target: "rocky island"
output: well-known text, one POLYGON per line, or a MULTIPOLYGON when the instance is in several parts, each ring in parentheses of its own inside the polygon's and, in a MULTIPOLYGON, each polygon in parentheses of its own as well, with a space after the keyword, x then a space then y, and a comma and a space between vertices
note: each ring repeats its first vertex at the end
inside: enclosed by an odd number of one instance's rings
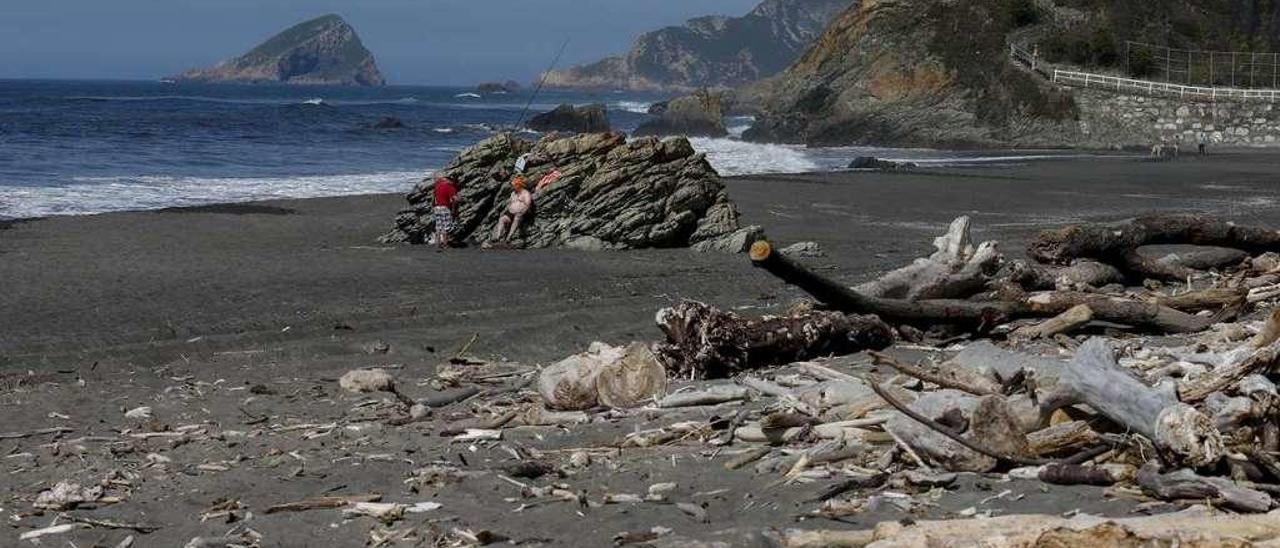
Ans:
POLYGON ((709 16, 692 19, 682 26, 669 27, 641 35, 626 55, 606 58, 598 62, 545 73, 546 85, 561 88, 586 88, 687 91, 702 87, 729 87, 743 85, 778 73, 794 61, 823 29, 829 20, 850 4, 850 0, 765 0, 747 15, 740 17, 709 16))
POLYGON ((287 84, 380 86, 386 83, 373 55, 363 44, 353 27, 338 15, 326 15, 297 25, 278 34, 245 54, 210 67, 191 70, 173 78, 178 81, 257 84, 262 83, 282 83, 287 84))

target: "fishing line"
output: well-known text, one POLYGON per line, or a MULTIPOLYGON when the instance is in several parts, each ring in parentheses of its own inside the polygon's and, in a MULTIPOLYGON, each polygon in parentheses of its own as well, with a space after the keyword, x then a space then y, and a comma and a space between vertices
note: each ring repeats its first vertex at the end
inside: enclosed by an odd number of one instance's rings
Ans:
POLYGON ((558 63, 570 42, 570 38, 566 37, 559 50, 547 70, 543 72, 535 89, 531 95, 514 128, 518 130, 521 126, 534 101, 543 87, 545 83, 547 75, 558 63))

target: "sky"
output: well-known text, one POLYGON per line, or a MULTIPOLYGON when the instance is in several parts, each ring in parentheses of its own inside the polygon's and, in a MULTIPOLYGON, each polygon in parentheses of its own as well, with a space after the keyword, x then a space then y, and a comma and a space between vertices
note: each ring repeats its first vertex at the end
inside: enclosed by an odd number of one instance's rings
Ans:
POLYGON ((374 53, 385 76, 394 84, 473 85, 478 82, 511 79, 528 83, 549 64, 566 37, 570 42, 561 65, 588 62, 625 51, 637 34, 706 14, 745 15, 760 0, 0 0, 0 78, 123 79, 154 79, 239 55, 272 35, 306 19, 330 13, 342 14, 357 30, 366 46, 374 53))

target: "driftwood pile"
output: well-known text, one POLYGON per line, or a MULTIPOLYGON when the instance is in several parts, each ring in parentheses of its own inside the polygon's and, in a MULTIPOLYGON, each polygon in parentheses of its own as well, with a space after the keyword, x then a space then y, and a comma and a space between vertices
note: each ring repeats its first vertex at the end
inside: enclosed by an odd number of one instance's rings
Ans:
MULTIPOLYGON (((1280 233, 1188 216, 1155 216, 1119 226, 1085 225, 1041 233, 1027 249, 1032 261, 1006 261, 995 242, 972 244, 968 218, 957 219, 935 243, 937 253, 853 288, 819 275, 761 240, 750 250, 753 264, 808 292, 819 302, 776 317, 747 319, 691 301, 660 311, 655 319, 666 336, 641 372, 664 366, 670 379, 700 381, 676 393, 649 381, 650 395, 631 393, 628 407, 738 406, 738 412, 717 411, 720 422, 672 424, 668 429, 635 433, 622 443, 638 447, 698 441, 726 448, 726 467, 776 475, 776 483, 830 480, 832 484, 814 497, 813 515, 838 520, 887 503, 909 509, 915 502, 900 490, 920 492, 955 482, 957 473, 1000 473, 1050 484, 1106 486, 1111 493, 1184 508, 1200 502, 1238 513, 1267 513, 1280 506, 1280 395, 1271 376, 1280 360, 1280 309, 1267 313, 1280 291, 1280 233), (843 369, 808 360, 865 352, 865 367, 843 369), (1151 245, 1210 246, 1163 257, 1152 256, 1151 245), (916 363, 907 355, 923 353, 939 358, 916 363)), ((1114 537, 1115 526, 1127 532, 1125 539, 1184 541, 1190 537, 1138 535, 1151 525, 1101 526, 1097 519, 1068 526, 1039 515, 1010 526, 1032 540, 1051 534, 1079 540, 1114 537)), ((777 534, 785 546, 862 545, 885 538, 882 532, 838 533, 808 531, 777 534)), ((991 533, 979 524, 934 527, 973 543, 991 533)), ((568 408, 552 390, 541 391, 548 407, 568 408)))
MULTIPOLYGON (((1110 521, 1088 517, 1021 516, 978 521, 887 523, 867 532, 769 530, 779 546, 1008 545, 1154 545, 1280 539, 1271 517, 1280 516, 1280 395, 1272 376, 1280 359, 1280 310, 1270 311, 1280 294, 1280 235, 1189 216, 1158 216, 1118 226, 1078 226, 1042 233, 1029 244, 1028 261, 1006 260, 995 242, 973 243, 968 218, 957 219, 935 243, 936 253, 853 288, 818 274, 763 240, 750 250, 754 265, 806 291, 817 301, 774 316, 747 318, 690 300, 659 311, 654 319, 665 340, 617 347, 599 343, 501 390, 453 389, 428 402, 406 399, 389 380, 374 376, 352 390, 389 392, 408 409, 394 425, 426 420, 441 406, 468 400, 483 413, 446 423, 439 434, 474 443, 497 442, 512 427, 570 427, 640 418, 650 426, 631 428, 612 444, 569 454, 564 470, 625 449, 689 446, 720 459, 731 473, 755 473, 767 487, 793 486, 813 491, 799 519, 843 520, 889 506, 912 515, 967 474, 1003 475, 1006 480, 1103 487, 1108 496, 1135 500, 1152 513, 1186 510, 1175 515, 1110 521), (1190 245, 1164 257, 1153 252, 1153 245, 1190 245), (1222 518, 1221 512, 1270 515, 1260 520, 1222 518), (1191 532, 1184 524, 1207 523, 1191 532)), ((541 488, 517 481, 531 504, 563 500, 583 505, 670 503, 659 484, 647 495, 608 492, 598 498, 562 486, 541 488)), ((696 522, 709 519, 698 505, 674 503, 696 522)), ((976 517, 986 502, 1015 494, 1004 490, 957 515, 976 517)))
MULTIPOLYGON (((958 219, 936 243, 936 254, 852 289, 819 275, 759 241, 750 255, 756 265, 810 293, 829 310, 810 317, 814 326, 778 326, 771 341, 740 347, 760 356, 819 332, 830 340, 831 313, 849 313, 852 323, 842 341, 861 341, 883 329, 871 314, 897 326, 903 340, 962 341, 983 335, 1026 351, 1009 350, 986 340, 964 343, 964 351, 938 363, 915 364, 888 354, 870 352, 873 363, 896 377, 828 372, 807 381, 739 377, 738 381, 777 398, 779 408, 742 428, 744 440, 838 439, 860 448, 839 454, 866 456, 867 439, 888 435, 901 453, 881 452, 871 469, 881 472, 903 468, 951 472, 1023 471, 1051 484, 1133 485, 1147 495, 1161 500, 1209 500, 1237 512, 1266 512, 1277 505, 1271 496, 1280 492, 1280 410, 1271 374, 1280 360, 1280 309, 1262 321, 1227 323, 1277 295, 1280 233, 1188 216, 1154 216, 1116 227, 1086 225, 1044 232, 1031 243, 1027 254, 1037 262, 1004 262, 994 242, 971 244, 968 218, 958 219), (1201 250, 1157 259, 1144 248, 1158 243, 1229 247, 1237 251, 1201 250), (818 385, 829 391, 877 397, 815 404, 807 395, 818 385), (1126 336, 1122 339, 1067 337, 1082 330, 1126 336), (1160 341, 1132 337, 1131 332, 1178 336, 1160 341), (789 427, 767 432, 781 421, 789 427), (1170 292, 1168 282, 1182 282, 1170 292)), ((673 372, 724 373, 706 363, 707 357, 726 354, 714 344, 699 349, 682 349, 673 372)), ((745 369, 738 358, 727 361, 729 373, 745 369)), ((818 450, 809 457, 830 461, 829 451, 818 450)), ((815 354, 833 346, 826 340, 815 343, 815 354)), ((861 349, 888 346, 877 339, 861 349)), ((823 511, 838 513, 851 510, 834 506, 823 511)))

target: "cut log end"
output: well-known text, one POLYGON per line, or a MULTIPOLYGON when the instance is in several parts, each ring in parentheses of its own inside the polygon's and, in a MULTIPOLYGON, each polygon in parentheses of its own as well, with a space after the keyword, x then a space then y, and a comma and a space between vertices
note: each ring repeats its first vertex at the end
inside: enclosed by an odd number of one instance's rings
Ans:
POLYGON ((773 253, 773 247, 767 240, 758 240, 750 246, 749 256, 752 261, 758 263, 767 260, 773 253))

